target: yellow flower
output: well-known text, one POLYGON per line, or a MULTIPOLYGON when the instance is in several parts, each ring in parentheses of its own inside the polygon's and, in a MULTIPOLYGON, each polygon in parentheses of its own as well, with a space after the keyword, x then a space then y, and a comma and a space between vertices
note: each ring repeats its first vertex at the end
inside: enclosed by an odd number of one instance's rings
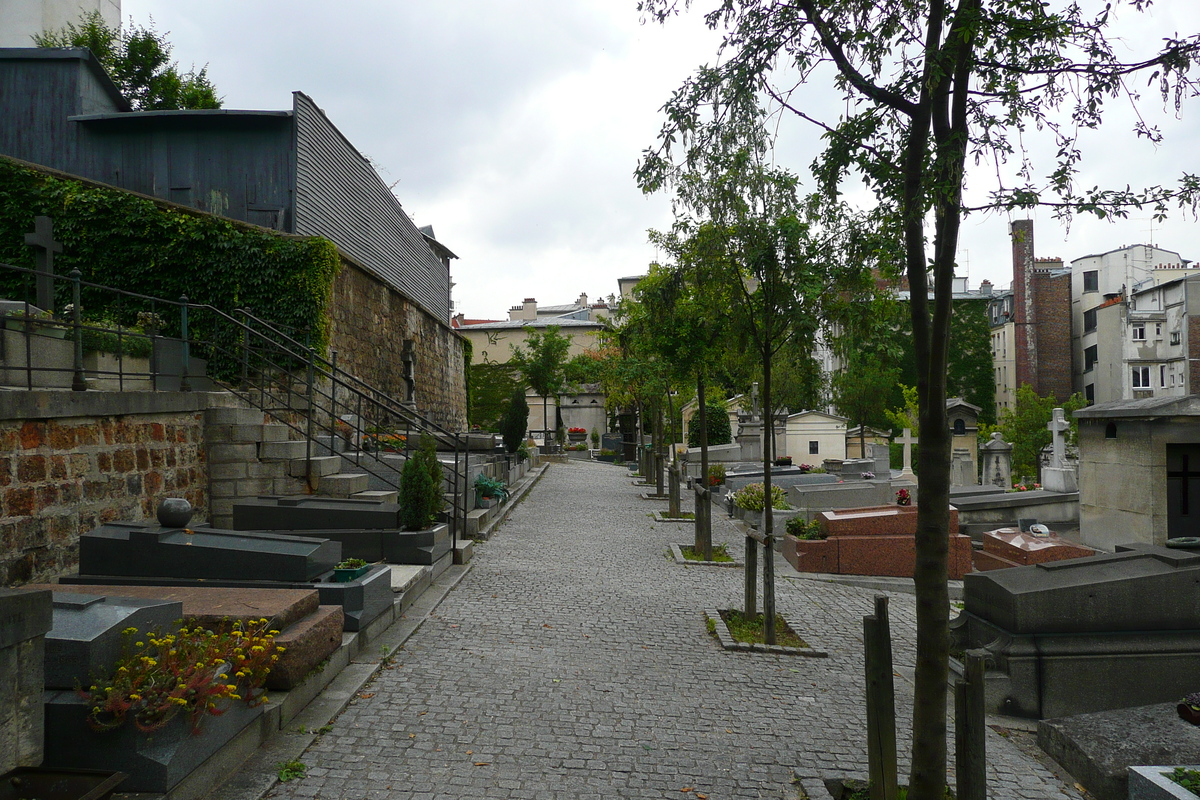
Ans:
POLYGON ((243 671, 239 671, 236 673, 236 677, 242 678, 246 677, 246 673, 243 671))
POLYGON ((286 652, 286 648, 282 647, 276 647, 276 652, 281 653, 282 653, 286 652))
POLYGON ((139 648, 144 647, 144 642, 137 642, 136 641, 135 646, 139 648))
POLYGON ((141 699, 139 695, 137 694, 130 694, 129 697, 130 700, 139 700, 141 699))
POLYGON ((235 692, 237 688, 238 687, 234 684, 228 684, 227 683, 226 688, 229 692, 235 692))

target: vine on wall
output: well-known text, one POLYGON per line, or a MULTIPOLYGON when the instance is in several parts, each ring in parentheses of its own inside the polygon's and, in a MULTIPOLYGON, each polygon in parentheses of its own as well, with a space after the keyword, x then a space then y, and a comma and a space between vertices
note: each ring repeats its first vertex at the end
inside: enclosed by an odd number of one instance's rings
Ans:
MULTIPOLYGON (((196 211, 176 208, 128 192, 48 174, 0 157, 0 262, 33 268, 33 251, 24 244, 24 233, 33 230, 34 216, 45 215, 54 220, 54 237, 64 248, 55 258, 55 273, 62 275, 79 268, 85 281, 170 300, 186 295, 192 303, 206 303, 228 313, 241 307, 304 338, 306 332, 320 353, 328 346, 330 327, 328 308, 333 282, 341 266, 336 246, 326 239, 285 235, 196 211)), ((0 270, 0 296, 33 301, 31 280, 0 270)), ((114 303, 112 294, 86 290, 81 305, 93 313, 114 303)), ((56 281, 56 311, 71 302, 69 282, 56 281)), ((113 310, 121 323, 131 324, 142 306, 127 305, 113 310)), ((165 317, 169 328, 179 324, 173 307, 159 307, 153 310, 165 317)), ((197 338, 204 338, 205 317, 194 318, 191 332, 197 338)))

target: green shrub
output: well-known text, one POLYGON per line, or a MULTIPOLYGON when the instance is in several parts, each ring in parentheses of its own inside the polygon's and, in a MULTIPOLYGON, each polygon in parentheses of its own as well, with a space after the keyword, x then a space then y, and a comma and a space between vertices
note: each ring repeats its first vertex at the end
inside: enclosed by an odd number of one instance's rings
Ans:
MULTIPOLYGON (((142 328, 137 326, 123 326, 109 318, 82 322, 86 326, 81 330, 82 348, 84 353, 99 352, 134 357, 149 358, 153 348, 152 340, 146 336, 142 328), (102 327, 106 330, 94 330, 102 327)), ((68 337, 73 335, 68 331, 68 337)))
POLYGON ((708 468, 708 482, 709 486, 716 486, 724 483, 726 478, 726 469, 724 464, 716 463, 718 464, 710 464, 708 468))
POLYGON ((499 422, 499 426, 505 448, 508 453, 516 453, 525 438, 529 414, 529 410, 524 389, 518 386, 512 392, 507 408, 501 416, 499 422))
POLYGON ((428 530, 433 524, 437 513, 441 510, 443 502, 441 494, 441 466, 436 457, 436 446, 432 437, 423 437, 419 447, 406 461, 401 473, 400 502, 400 522, 405 531, 428 530))
MULTIPOLYGON (((727 411, 723 406, 715 404, 705 404, 706 420, 708 431, 708 446, 728 444, 732 442, 732 432, 727 411)), ((700 447, 700 438, 699 415, 695 414, 690 420, 688 434, 688 447, 700 447)))
MULTIPOLYGON (((733 496, 733 502, 739 508, 750 511, 763 511, 765 502, 764 487, 763 483, 752 483, 735 492, 733 496)), ((787 502, 786 490, 777 485, 772 485, 772 508, 776 510, 786 510, 792 508, 787 502)))
POLYGON ((806 522, 802 516, 789 519, 785 527, 786 533, 802 540, 822 540, 827 538, 821 529, 819 519, 814 519, 810 522, 806 522))

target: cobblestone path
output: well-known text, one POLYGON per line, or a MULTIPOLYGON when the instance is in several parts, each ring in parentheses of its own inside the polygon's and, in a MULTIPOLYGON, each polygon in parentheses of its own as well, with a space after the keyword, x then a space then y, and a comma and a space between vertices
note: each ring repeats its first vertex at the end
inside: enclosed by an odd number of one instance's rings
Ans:
MULTIPOLYGON (((669 543, 691 541, 691 526, 656 522, 649 515, 666 503, 642 499, 623 468, 576 461, 552 466, 491 540, 478 546, 471 570, 367 689, 304 755, 309 777, 276 787, 271 794, 281 798, 700 798, 793 798, 822 795, 820 776, 866 774, 861 618, 873 611, 873 591, 802 579, 779 558, 777 608, 814 647, 828 651, 826 658, 724 652, 706 631, 702 610, 741 606, 743 573, 737 569, 677 565, 666 557, 669 543)), ((999 800, 1080 796, 1006 739, 989 732, 990 796, 999 800)), ((890 602, 896 664, 913 663, 913 597, 897 593, 890 602)), ((714 538, 740 557, 743 535, 722 513, 714 512, 714 538)), ((898 679, 899 749, 909 750, 910 685, 898 679)))

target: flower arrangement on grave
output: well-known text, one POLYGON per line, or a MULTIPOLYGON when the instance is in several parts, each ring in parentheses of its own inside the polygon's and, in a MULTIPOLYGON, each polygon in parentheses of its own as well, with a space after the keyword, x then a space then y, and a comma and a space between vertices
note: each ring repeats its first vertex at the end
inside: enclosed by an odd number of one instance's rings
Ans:
POLYGON ((482 473, 476 477, 475 484, 476 489, 480 496, 486 498, 492 498, 496 497, 507 498, 509 495, 506 486, 502 481, 490 478, 482 473))
POLYGON ((774 466, 781 467, 788 466, 792 466, 793 462, 791 456, 781 456, 774 459, 774 466))
POLYGON ((1022 492, 1041 489, 1040 483, 1027 484, 1022 482, 1016 482, 1010 491, 1015 492, 1022 492))
POLYGON ((568 434, 587 434, 586 428, 580 427, 572 427, 568 429, 568 434))
POLYGON ((1200 692, 1195 692, 1184 696, 1179 702, 1177 706, 1177 712, 1181 718, 1193 724, 1200 725, 1200 692))
POLYGON ((708 482, 709 486, 716 486, 721 485, 725 482, 726 474, 725 464, 711 464, 708 469, 708 482))
POLYGON ((286 649, 273 643, 279 631, 271 630, 267 618, 247 622, 237 621, 213 631, 198 624, 165 633, 154 630, 143 635, 134 627, 123 630, 123 654, 111 676, 77 692, 91 706, 86 723, 97 732, 118 728, 130 720, 140 731, 159 730, 181 713, 188 714, 193 733, 198 733, 205 716, 223 714, 228 701, 243 701, 253 707, 268 701, 263 686, 272 666, 286 649))
POLYGON ((861 478, 865 480, 871 480, 875 479, 875 473, 871 471, 865 471, 860 473, 861 478))
POLYGON ((800 464, 798 468, 801 474, 807 474, 812 472, 814 468, 811 464, 804 463, 800 464))
POLYGON ((336 435, 348 442, 352 441, 353 435, 353 428, 349 423, 339 418, 334 420, 334 430, 336 435))
POLYGON ((368 451, 375 450, 382 452, 404 452, 407 448, 407 435, 383 431, 366 433, 363 438, 363 445, 368 451))
POLYGON ((911 505, 912 501, 911 495, 907 489, 902 488, 896 492, 896 504, 902 506, 907 506, 911 505))
MULTIPOLYGON (((765 501, 764 483, 751 483, 734 493, 733 498, 734 505, 744 510, 751 511, 763 511, 765 501)), ((784 489, 776 485, 772 485, 772 508, 778 510, 787 510, 791 508, 787 501, 787 495, 784 489)))
POLYGON ((588 451, 588 446, 585 442, 580 442, 574 444, 566 445, 564 450, 570 451, 577 452, 588 451))
POLYGON ((821 528, 820 523, 818 519, 806 522, 803 517, 797 516, 788 520, 785 529, 786 533, 802 540, 823 540, 828 537, 821 528))

